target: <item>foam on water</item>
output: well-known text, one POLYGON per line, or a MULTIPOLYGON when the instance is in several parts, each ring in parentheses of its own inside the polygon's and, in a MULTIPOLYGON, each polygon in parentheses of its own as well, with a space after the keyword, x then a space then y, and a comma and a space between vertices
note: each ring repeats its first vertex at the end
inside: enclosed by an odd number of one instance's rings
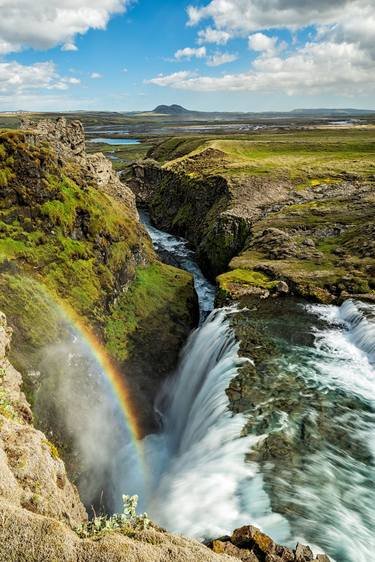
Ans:
MULTIPOLYGON (((281 362, 283 368, 306 382, 306 390, 318 390, 321 402, 306 407, 306 415, 310 417, 311 437, 318 444, 312 452, 307 446, 300 468, 291 468, 294 472, 293 487, 289 489, 280 479, 280 497, 287 501, 295 515, 292 525, 294 534, 299 532, 311 541, 316 541, 336 560, 343 562, 366 562, 373 559, 375 548, 375 402, 374 335, 374 306, 348 301, 341 306, 308 305, 305 309, 326 323, 322 328, 314 328, 315 343, 312 349, 300 347, 293 350, 299 360, 294 363, 287 355, 281 362)), ((283 472, 279 479, 286 478, 283 472)), ((278 490, 278 481, 273 484, 278 490)))
MULTIPOLYGON (((140 494, 140 507, 147 510, 156 521, 171 530, 195 537, 211 537, 227 533, 239 525, 252 523, 260 527, 277 541, 294 546, 298 540, 318 545, 316 551, 327 551, 336 562, 369 562, 375 551, 375 376, 374 368, 375 346, 374 306, 348 301, 341 306, 307 305, 291 313, 307 316, 306 330, 312 329, 313 340, 310 344, 290 345, 275 360, 278 385, 269 384, 269 396, 256 403, 253 416, 261 418, 268 431, 280 432, 282 446, 285 438, 294 451, 290 461, 281 458, 263 463, 245 462, 245 455, 256 446, 261 449, 267 434, 256 433, 240 438, 247 416, 231 414, 225 390, 243 362, 227 316, 235 312, 228 309, 214 310, 188 341, 175 374, 165 383, 156 404, 162 423, 161 433, 146 437, 144 444, 149 473, 146 485, 140 483, 132 470, 131 456, 125 446, 119 458, 113 480, 116 484, 116 496, 120 497, 124 490, 140 494)), ((180 265, 194 274, 201 309, 207 313, 213 306, 214 290, 204 278, 184 241, 155 229, 148 222, 146 226, 157 250, 172 253, 180 265)), ((293 325, 293 315, 287 320, 293 325)))

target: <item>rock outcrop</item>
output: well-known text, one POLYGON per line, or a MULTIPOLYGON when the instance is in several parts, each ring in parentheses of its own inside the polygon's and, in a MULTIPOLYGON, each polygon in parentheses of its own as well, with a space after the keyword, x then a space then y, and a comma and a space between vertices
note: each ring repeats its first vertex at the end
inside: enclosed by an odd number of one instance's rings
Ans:
POLYGON ((31 121, 28 117, 21 120, 21 130, 25 131, 27 141, 33 144, 39 145, 44 141, 62 161, 72 160, 81 167, 81 173, 87 182, 92 182, 98 186, 100 190, 121 201, 136 213, 135 200, 132 192, 119 178, 113 169, 110 161, 101 153, 87 154, 85 148, 85 135, 82 123, 78 121, 68 121, 63 116, 55 120, 45 119, 31 121))
POLYGON ((72 156, 77 157, 85 157, 85 138, 83 126, 80 121, 67 121, 63 116, 56 120, 44 119, 37 121, 33 121, 26 117, 21 119, 20 128, 26 132, 27 131, 36 136, 44 139, 48 144, 54 148, 58 155, 64 158, 68 158, 72 156))

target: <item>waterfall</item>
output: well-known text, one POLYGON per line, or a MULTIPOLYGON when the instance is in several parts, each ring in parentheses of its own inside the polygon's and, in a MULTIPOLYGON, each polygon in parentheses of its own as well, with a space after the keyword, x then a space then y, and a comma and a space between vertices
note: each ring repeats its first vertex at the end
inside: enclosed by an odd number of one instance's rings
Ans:
MULTIPOLYGON (((179 366, 173 377, 166 381, 157 401, 163 427, 159 434, 147 436, 144 441, 144 450, 148 468, 148 482, 138 491, 140 498, 140 507, 146 510, 155 521, 170 530, 199 538, 219 536, 249 522, 260 526, 279 540, 285 539, 289 530, 286 521, 272 511, 256 464, 245 461, 245 456, 255 444, 262 440, 262 436, 240 436, 246 419, 240 415, 233 415, 229 409, 229 401, 225 391, 240 366, 249 360, 238 356, 239 345, 235 338, 228 319, 235 309, 224 308, 212 312, 201 327, 191 335, 183 352, 179 366), (243 490, 252 490, 251 505, 243 506, 243 490)), ((128 453, 125 448, 120 464, 121 469, 115 479, 119 490, 127 490, 134 477, 126 457, 128 453)))

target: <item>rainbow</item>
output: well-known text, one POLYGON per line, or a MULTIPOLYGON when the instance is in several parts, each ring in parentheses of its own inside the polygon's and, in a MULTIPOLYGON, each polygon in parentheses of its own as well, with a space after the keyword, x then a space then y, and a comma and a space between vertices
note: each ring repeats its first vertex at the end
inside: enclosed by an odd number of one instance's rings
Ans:
POLYGON ((67 303, 55 294, 48 290, 44 285, 40 284, 41 289, 49 303, 56 308, 61 317, 62 321, 74 330, 74 331, 86 345, 89 351, 101 369, 109 384, 121 410, 126 427, 128 429, 142 472, 144 481, 146 477, 146 465, 144 457, 144 449, 142 443, 142 431, 140 427, 134 405, 133 405, 129 389, 123 375, 115 365, 99 339, 76 311, 67 303))

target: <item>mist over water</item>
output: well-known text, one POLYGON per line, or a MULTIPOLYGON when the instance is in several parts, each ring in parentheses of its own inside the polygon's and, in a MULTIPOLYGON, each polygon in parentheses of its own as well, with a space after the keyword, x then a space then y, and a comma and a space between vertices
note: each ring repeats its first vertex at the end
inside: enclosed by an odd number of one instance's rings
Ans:
POLYGON ((69 328, 69 334, 65 342, 46 348, 40 368, 43 377, 35 399, 35 413, 38 424, 56 445, 64 444, 64 456, 71 474, 78 468, 79 478, 77 482, 82 500, 91 515, 91 505, 97 510, 113 508, 114 500, 110 493, 110 482, 113 464, 113 458, 117 455, 119 444, 128 443, 129 450, 133 456, 135 470, 139 470, 139 459, 134 453, 135 449, 129 429, 126 423, 119 403, 105 374, 93 355, 92 350, 83 338, 73 330, 69 328))

